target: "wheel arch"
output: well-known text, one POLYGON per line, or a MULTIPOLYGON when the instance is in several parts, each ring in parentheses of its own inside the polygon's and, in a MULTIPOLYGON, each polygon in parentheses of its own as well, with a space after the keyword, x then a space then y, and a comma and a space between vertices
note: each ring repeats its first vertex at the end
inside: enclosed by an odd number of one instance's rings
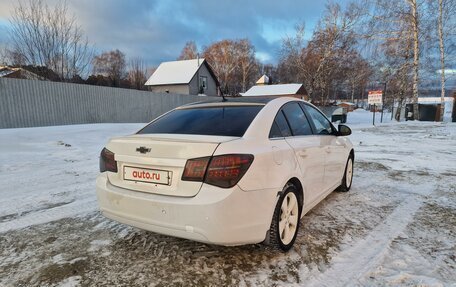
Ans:
POLYGON ((302 211, 304 204, 304 191, 303 186, 301 182, 297 177, 292 177, 294 178, 289 179, 287 183, 287 184, 291 184, 295 186, 297 188, 298 192, 298 198, 300 205, 301 211, 302 211))

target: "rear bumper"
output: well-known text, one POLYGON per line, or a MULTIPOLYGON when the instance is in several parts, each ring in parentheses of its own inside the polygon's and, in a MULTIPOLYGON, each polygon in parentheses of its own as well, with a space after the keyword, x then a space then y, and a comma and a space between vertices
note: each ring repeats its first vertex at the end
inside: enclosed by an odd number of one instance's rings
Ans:
POLYGON ((197 195, 189 198, 175 197, 138 192, 113 186, 109 183, 106 174, 100 174, 96 181, 97 196, 101 212, 107 217, 122 223, 158 233, 208 243, 223 245, 238 245, 262 242, 265 238, 266 233, 269 229, 276 202, 277 191, 269 190, 250 191, 246 192, 236 186, 230 189, 223 189, 204 184, 197 195))

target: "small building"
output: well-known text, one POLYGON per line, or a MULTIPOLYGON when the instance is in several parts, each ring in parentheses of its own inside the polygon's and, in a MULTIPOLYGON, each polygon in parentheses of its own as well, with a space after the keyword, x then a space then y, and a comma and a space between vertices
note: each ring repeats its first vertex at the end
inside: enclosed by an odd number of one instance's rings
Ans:
POLYGON ((41 76, 27 70, 23 68, 17 67, 4 66, 0 66, 0 78, 15 78, 19 79, 40 80, 47 80, 47 79, 41 76))
POLYGON ((170 93, 193 95, 203 94, 209 96, 220 96, 219 82, 215 74, 210 66, 205 59, 198 59, 186 60, 165 62, 161 63, 156 70, 147 81, 145 85, 150 87, 151 92, 170 93))
MULTIPOLYGON (((421 121, 439 121, 441 116, 440 114, 440 110, 442 102, 441 101, 441 97, 418 97, 419 119, 421 121)), ((456 91, 452 97, 444 97, 444 111, 443 120, 447 122, 452 122, 450 121, 456 122, 456 104, 455 106, 456 98, 456 91)))
POLYGON ((270 85, 271 83, 270 79, 267 75, 263 75, 256 83, 256 85, 270 85))
POLYGON ((340 102, 342 103, 338 103, 337 106, 342 107, 345 111, 345 113, 354 111, 354 110, 356 106, 354 103, 348 102, 340 102))
POLYGON ((308 98, 307 92, 302 84, 285 84, 267 85, 261 84, 263 85, 256 85, 252 87, 246 92, 241 95, 247 97, 252 96, 288 96, 307 100, 308 98))

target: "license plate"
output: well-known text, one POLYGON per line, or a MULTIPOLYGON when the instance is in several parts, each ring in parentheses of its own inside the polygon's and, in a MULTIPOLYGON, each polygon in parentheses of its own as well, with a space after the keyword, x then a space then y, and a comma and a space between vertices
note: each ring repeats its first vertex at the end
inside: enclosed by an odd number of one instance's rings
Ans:
POLYGON ((149 169, 124 166, 124 180, 140 182, 152 183, 156 184, 169 185, 172 173, 168 171, 163 170, 149 169))

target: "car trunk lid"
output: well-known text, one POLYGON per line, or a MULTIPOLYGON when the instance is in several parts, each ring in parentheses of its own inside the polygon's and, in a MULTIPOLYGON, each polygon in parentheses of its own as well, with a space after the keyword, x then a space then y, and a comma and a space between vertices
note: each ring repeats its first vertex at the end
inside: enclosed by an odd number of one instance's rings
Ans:
POLYGON ((236 139, 238 137, 190 135, 162 134, 138 134, 125 137, 113 138, 106 147, 114 153, 118 168, 118 173, 108 173, 109 181, 115 186, 136 191, 173 196, 191 197, 196 195, 202 186, 202 182, 182 181, 181 179, 187 159, 212 156, 217 147, 221 143, 236 139))
POLYGON ((236 139, 238 137, 214 136, 159 134, 142 134, 124 137, 114 138, 108 143, 107 148, 115 154, 114 158, 117 162, 118 173, 108 172, 109 181, 115 186, 137 191, 164 195, 190 197, 196 195, 202 186, 202 182, 184 181, 181 180, 187 159, 211 156, 214 152, 220 143, 236 139))

